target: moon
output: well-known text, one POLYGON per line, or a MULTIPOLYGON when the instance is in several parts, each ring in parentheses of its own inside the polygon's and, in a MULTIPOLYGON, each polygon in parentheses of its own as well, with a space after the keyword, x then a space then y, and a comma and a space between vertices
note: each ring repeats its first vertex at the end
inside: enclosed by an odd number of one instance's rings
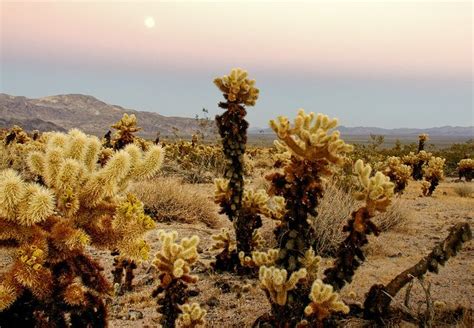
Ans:
POLYGON ((145 26, 150 29, 154 27, 155 25, 155 21, 153 17, 149 16, 145 18, 144 23, 145 26))

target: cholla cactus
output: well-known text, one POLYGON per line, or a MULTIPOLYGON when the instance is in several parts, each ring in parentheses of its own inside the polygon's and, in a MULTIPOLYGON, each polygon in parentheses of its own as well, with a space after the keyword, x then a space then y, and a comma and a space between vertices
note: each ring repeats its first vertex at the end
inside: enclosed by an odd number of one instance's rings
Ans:
POLYGON ((313 301, 306 307, 304 312, 307 317, 315 317, 317 322, 322 322, 326 318, 333 312, 341 312, 346 314, 349 313, 349 307, 340 300, 339 294, 335 293, 332 286, 325 284, 319 279, 318 279, 313 282, 309 298, 313 301))
POLYGON ((458 171, 460 181, 463 177, 464 177, 466 181, 470 182, 472 179, 474 175, 474 159, 466 158, 468 159, 462 159, 458 164, 458 171))
POLYGON ((241 104, 249 106, 254 106, 258 97, 259 93, 259 89, 255 88, 255 80, 248 79, 248 74, 246 71, 239 68, 235 68, 231 70, 230 75, 221 77, 214 80, 214 84, 222 91, 226 100, 231 103, 241 104))
POLYGON ((126 113, 124 113, 122 118, 117 122, 110 127, 117 129, 117 130, 112 141, 113 146, 115 150, 123 149, 127 145, 133 143, 135 139, 134 133, 138 132, 141 128, 137 126, 137 120, 134 114, 129 115, 126 113))
POLYGON ((432 156, 432 154, 428 152, 424 151, 424 147, 425 143, 429 138, 428 134, 420 134, 419 137, 419 141, 418 150, 416 154, 411 152, 403 157, 403 162, 408 165, 412 166, 412 176, 414 180, 421 180, 423 177, 422 167, 432 156))
POLYGON ((287 302, 288 292, 295 289, 300 281, 306 278, 307 273, 306 269, 302 268, 297 271, 292 272, 288 279, 288 272, 284 269, 280 269, 273 267, 269 268, 265 266, 261 266, 259 273, 259 279, 262 287, 266 292, 268 296, 272 301, 274 303, 280 306, 284 306, 287 302))
POLYGON ((321 114, 316 115, 313 113, 306 114, 303 109, 300 109, 294 122, 294 126, 290 128, 290 122, 286 117, 280 116, 277 122, 271 119, 270 125, 280 139, 294 155, 312 161, 321 161, 325 164, 332 164, 341 165, 344 157, 342 154, 352 151, 353 147, 351 145, 345 144, 343 140, 339 138, 340 134, 339 131, 334 131, 329 135, 329 131, 337 126, 337 119, 330 119, 328 116, 321 114))
POLYGON ((337 290, 341 289, 347 282, 351 282, 355 271, 365 259, 364 255, 361 247, 368 243, 367 236, 373 233, 376 237, 379 233, 379 229, 370 219, 378 212, 383 212, 391 202, 391 198, 394 194, 394 185, 389 178, 384 175, 380 172, 371 177, 372 168, 369 164, 365 165, 361 159, 355 163, 354 172, 358 179, 359 187, 354 196, 357 200, 365 202, 364 206, 353 212, 352 217, 344 228, 349 234, 339 247, 337 253, 337 258, 333 266, 324 271, 325 276, 324 282, 331 285, 337 290))
POLYGON ((339 132, 331 130, 337 126, 337 121, 322 114, 306 113, 300 110, 292 126, 286 117, 279 117, 277 121, 270 121, 270 125, 277 134, 280 140, 277 144, 281 154, 287 152, 290 157, 280 162, 282 169, 266 177, 272 184, 268 193, 278 199, 278 209, 270 207, 280 223, 275 230, 275 234, 280 246, 278 258, 272 268, 261 267, 260 278, 267 280, 275 272, 275 291, 280 289, 286 293, 279 295, 272 295, 270 283, 263 284, 272 307, 272 315, 267 319, 269 324, 277 326, 296 326, 304 315, 304 309, 310 301, 309 296, 311 285, 317 275, 320 258, 315 255, 311 246, 314 241, 314 231, 308 220, 309 215, 317 216, 316 207, 324 189, 323 177, 333 174, 334 168, 343 164, 345 154, 351 151, 352 147, 339 138, 339 132), (292 289, 282 288, 281 284, 286 283, 286 275, 296 274, 299 279, 290 279, 296 286, 291 285, 292 289))
POLYGON ((213 80, 217 87, 223 92, 226 102, 220 102, 218 106, 226 110, 222 115, 216 116, 216 122, 222 141, 223 151, 227 161, 225 176, 227 180, 225 197, 220 198, 221 213, 226 214, 230 221, 234 222, 237 246, 237 253, 228 259, 227 263, 216 262, 215 269, 241 269, 237 254, 242 251, 248 257, 252 251, 252 237, 255 229, 259 228, 262 224, 260 215, 243 210, 245 156, 248 123, 245 119, 246 113, 244 105, 254 106, 258 97, 259 90, 254 87, 255 81, 248 79, 247 72, 240 69, 233 69, 229 75, 213 80))
POLYGON ((178 317, 178 327, 185 328, 200 328, 205 327, 206 323, 205 317, 207 313, 207 310, 202 309, 198 303, 193 303, 191 304, 185 304, 180 307, 182 313, 178 317))
POLYGON ((278 258, 279 254, 279 249, 271 249, 266 252, 257 251, 253 251, 251 256, 247 256, 242 252, 239 253, 239 259, 242 266, 253 267, 270 266, 274 264, 278 258))
POLYGON ((143 206, 134 196, 125 194, 129 181, 153 175, 159 168, 163 150, 157 147, 144 154, 130 149, 115 152, 103 168, 96 164, 101 147, 98 138, 88 136, 77 130, 71 130, 68 134, 50 133, 46 135, 44 149, 30 153, 27 162, 29 169, 43 184, 25 182, 14 170, 8 169, 0 172, 0 240, 17 249, 13 263, 3 277, 0 290, 5 291, 0 297, 2 314, 0 320, 0 325, 20 313, 23 321, 52 326, 64 326, 68 315, 72 323, 82 321, 83 325, 102 326, 106 324, 106 313, 102 298, 108 292, 110 287, 102 275, 100 266, 86 255, 86 246, 119 250, 121 256, 130 260, 140 261, 147 258, 148 248, 142 236, 155 225, 143 212, 143 206), (37 311, 44 311, 41 317, 36 316, 37 311))
POLYGON ((379 163, 378 167, 382 173, 389 177, 391 181, 395 184, 394 192, 401 194, 405 189, 412 174, 412 169, 409 165, 404 165, 399 157, 392 156, 387 158, 385 162, 379 163))
POLYGON ((158 237, 162 244, 160 250, 156 253, 154 262, 153 263, 159 272, 160 285, 153 291, 152 297, 158 297, 159 312, 161 313, 161 325, 164 327, 175 327, 175 322, 182 311, 181 307, 187 300, 187 295, 186 291, 188 283, 196 283, 197 277, 191 274, 191 268, 198 260, 197 246, 199 242, 199 236, 193 236, 190 238, 183 238, 179 243, 176 241, 178 234, 176 231, 168 232, 161 230, 158 233, 158 237))
POLYGON ((431 196, 436 188, 440 181, 444 179, 444 173, 445 159, 438 157, 432 157, 428 162, 423 168, 424 177, 426 181, 422 185, 422 191, 424 196, 431 196))

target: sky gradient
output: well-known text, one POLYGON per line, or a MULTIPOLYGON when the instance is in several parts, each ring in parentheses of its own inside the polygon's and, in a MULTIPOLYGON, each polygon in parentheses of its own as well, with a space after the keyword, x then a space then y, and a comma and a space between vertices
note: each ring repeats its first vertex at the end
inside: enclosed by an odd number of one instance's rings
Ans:
POLYGON ((323 112, 340 118, 342 124, 347 126, 410 127, 427 127, 449 125, 473 125, 472 64, 472 2, 411 1, 359 2, 344 1, 304 3, 234 2, 211 3, 189 2, 131 2, 54 2, 4 2, 0 3, 1 19, 0 67, 1 71, 0 92, 31 97, 71 93, 89 94, 107 102, 139 110, 155 111, 168 116, 195 116, 204 106, 212 115, 220 112, 216 105, 221 99, 218 90, 212 84, 212 78, 227 73, 233 66, 247 69, 261 90, 261 96, 255 108, 249 109, 249 119, 252 126, 266 127, 269 119, 281 114, 292 116, 300 106, 308 111, 323 112), (147 28, 143 22, 150 16, 155 22, 154 28, 147 28))

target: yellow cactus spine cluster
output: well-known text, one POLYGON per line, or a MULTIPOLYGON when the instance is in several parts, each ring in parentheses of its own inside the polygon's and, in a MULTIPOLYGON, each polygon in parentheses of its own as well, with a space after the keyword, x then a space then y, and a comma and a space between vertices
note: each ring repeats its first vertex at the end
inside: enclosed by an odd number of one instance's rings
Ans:
POLYGON ((128 144, 133 143, 135 138, 134 134, 142 129, 137 126, 137 120, 134 114, 129 115, 126 113, 124 113, 121 119, 117 122, 111 126, 113 128, 117 130, 112 141, 114 149, 120 149, 124 148, 128 144))
POLYGON ((259 95, 259 90, 255 86, 255 80, 248 79, 248 72, 240 68, 235 68, 231 70, 230 75, 225 75, 214 80, 214 84, 218 87, 223 94, 227 101, 234 103, 241 104, 248 106, 254 106, 259 95))
POLYGON ((300 281, 305 279, 307 274, 307 270, 303 268, 296 271, 292 272, 288 279, 288 272, 284 269, 279 269, 275 267, 271 267, 261 266, 259 273, 259 279, 262 287, 267 293, 267 294, 272 301, 273 302, 283 307, 287 302, 288 292, 296 288, 296 286, 300 281))
POLYGON ((279 249, 271 249, 265 252, 257 251, 253 251, 251 256, 245 256, 244 252, 239 252, 239 259, 242 266, 253 267, 269 266, 274 265, 279 256, 279 249))
POLYGON ((278 122, 274 120, 270 120, 270 125, 277 135, 295 155, 308 160, 323 160, 335 164, 342 164, 343 158, 342 154, 349 152, 353 150, 353 146, 345 143, 340 137, 339 131, 329 132, 338 125, 337 119, 330 119, 327 115, 311 113, 306 114, 304 110, 300 109, 296 118, 295 118, 293 127, 291 127, 288 118, 281 116, 278 118, 278 122))
POLYGON ((354 194, 355 199, 361 201, 365 201, 370 215, 375 215, 375 211, 384 211, 390 203, 390 199, 394 194, 394 184, 391 182, 389 177, 380 172, 376 172, 376 174, 371 177, 372 167, 368 164, 364 165, 363 161, 359 159, 355 162, 354 171, 358 180, 358 189, 354 194))
POLYGON ((412 166, 402 164, 402 160, 398 157, 394 156, 390 156, 383 162, 379 162, 377 165, 381 172, 390 178, 390 179, 395 185, 394 192, 402 194, 405 189, 412 174, 412 166))
POLYGON ((332 286, 325 284, 319 278, 313 282, 310 293, 309 297, 312 302, 306 307, 304 311, 306 316, 311 317, 311 316, 315 317, 317 321, 322 322, 326 318, 333 312, 341 312, 346 314, 349 313, 349 307, 343 303, 340 299, 339 294, 334 292, 332 286))
POLYGON ((177 240, 179 234, 175 231, 167 232, 161 229, 158 233, 158 238, 161 243, 161 247, 155 256, 154 265, 157 269, 159 274, 160 283, 151 295, 157 298, 157 301, 161 315, 160 323, 165 327, 174 327, 176 322, 180 318, 191 325, 193 318, 199 321, 205 315, 202 311, 194 306, 188 307, 184 307, 188 297, 187 291, 187 284, 197 282, 197 277, 191 274, 192 266, 197 262, 198 258, 197 246, 199 242, 199 237, 195 235, 190 238, 183 238, 179 243, 177 240))
POLYGON ((175 243, 178 236, 177 231, 166 232, 161 229, 158 233, 158 237, 162 244, 161 249, 155 256, 154 264, 161 274, 161 283, 164 287, 174 279, 181 279, 187 282, 195 282, 197 278, 194 276, 190 275, 191 267, 198 259, 197 246, 199 242, 199 236, 193 236, 190 238, 183 238, 180 243, 175 243))
POLYGON ((201 328, 205 327, 206 323, 205 317, 207 313, 207 311, 201 308, 198 303, 193 303, 191 304, 185 304, 180 307, 182 313, 178 317, 178 327, 183 328, 201 328))

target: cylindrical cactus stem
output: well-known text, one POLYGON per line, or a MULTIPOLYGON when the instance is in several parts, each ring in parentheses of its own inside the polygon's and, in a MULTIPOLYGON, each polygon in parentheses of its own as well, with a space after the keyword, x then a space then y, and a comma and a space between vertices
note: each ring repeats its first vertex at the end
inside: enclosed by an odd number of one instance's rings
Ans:
POLYGON ((216 120, 219 132, 222 139, 223 151, 228 163, 225 174, 225 176, 229 181, 229 190, 231 191, 230 202, 223 207, 223 211, 228 217, 233 222, 239 215, 240 210, 242 206, 242 198, 244 187, 244 156, 246 147, 248 122, 244 118, 246 114, 245 108, 239 104, 224 102, 220 102, 219 107, 227 110, 221 115, 217 115, 216 120))
POLYGON ((463 243, 472 239, 472 233, 469 225, 466 221, 465 223, 459 223, 452 227, 450 232, 446 239, 434 247, 430 254, 421 260, 415 265, 404 271, 398 275, 386 286, 377 284, 372 286, 365 300, 364 305, 365 317, 372 319, 377 319, 387 314, 391 301, 403 287, 415 278, 421 278, 427 271, 438 273, 439 265, 444 265, 447 260, 451 257, 456 256, 457 252, 461 249, 463 243))

